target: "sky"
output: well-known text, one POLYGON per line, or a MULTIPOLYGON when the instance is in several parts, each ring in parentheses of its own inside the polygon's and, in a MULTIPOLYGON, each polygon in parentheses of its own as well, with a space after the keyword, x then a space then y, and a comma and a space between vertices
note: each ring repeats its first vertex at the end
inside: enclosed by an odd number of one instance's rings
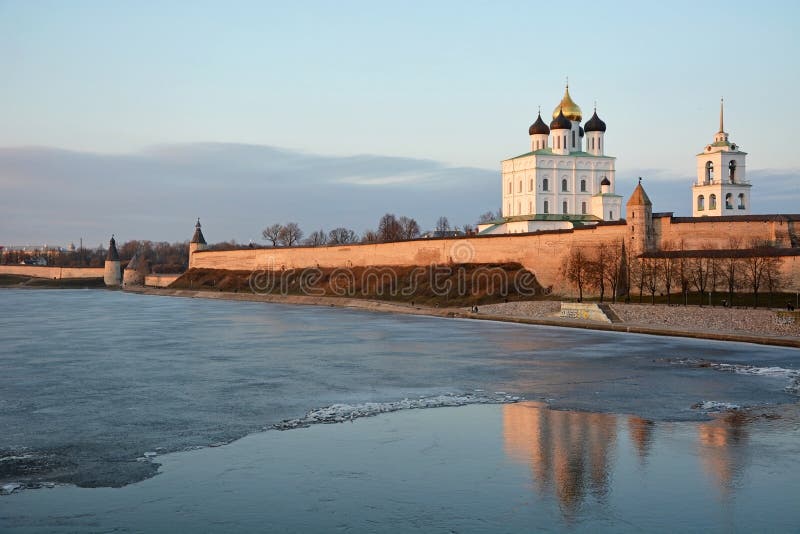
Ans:
POLYGON ((617 192, 627 197, 640 175, 657 211, 691 214, 690 187, 695 171, 695 157, 718 129, 719 98, 725 97, 725 126, 732 140, 748 152, 747 173, 753 184, 751 205, 756 213, 800 212, 800 151, 795 150, 800 41, 794 26, 800 12, 797 2, 569 2, 361 2, 43 1, 0 1, 0 244, 102 243, 114 232, 119 239, 183 240, 190 238, 196 216, 201 218, 207 240, 260 241, 260 230, 271 223, 295 221, 307 232, 347 225, 359 232, 375 226, 382 213, 413 216, 427 229, 443 214, 454 224, 474 223, 480 214, 500 205, 500 161, 529 151, 528 129, 540 106, 546 118, 559 102, 568 76, 571 95, 589 119, 594 103, 607 126, 606 153, 617 157, 617 192))

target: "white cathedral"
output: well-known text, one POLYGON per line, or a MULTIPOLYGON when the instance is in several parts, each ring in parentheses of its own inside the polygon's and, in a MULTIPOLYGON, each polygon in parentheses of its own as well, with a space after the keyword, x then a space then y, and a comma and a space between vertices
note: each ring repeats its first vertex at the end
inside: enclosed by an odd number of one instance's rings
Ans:
POLYGON ((590 225, 598 222, 619 220, 622 215, 622 196, 615 194, 615 158, 604 153, 606 124, 598 117, 596 110, 582 128, 582 111, 570 96, 568 83, 563 98, 553 111, 553 118, 549 126, 542 120, 541 112, 529 130, 532 151, 502 162, 502 219, 479 225, 479 234, 497 234, 530 232, 542 230, 568 229, 580 225, 590 225))
MULTIPOLYGON (((598 116, 595 108, 593 116, 582 126, 582 109, 571 99, 568 83, 563 98, 555 108, 549 127, 542 119, 541 112, 529 129, 531 151, 502 162, 502 218, 477 225, 479 234, 503 234, 565 229, 596 224, 602 221, 616 221, 624 217, 621 195, 615 193, 615 158, 604 153, 606 125, 598 116)), ((697 157, 697 181, 692 185, 693 217, 743 215, 750 215, 750 184, 745 178, 745 153, 730 141, 724 129, 724 109, 721 101, 719 130, 714 139, 697 157)))

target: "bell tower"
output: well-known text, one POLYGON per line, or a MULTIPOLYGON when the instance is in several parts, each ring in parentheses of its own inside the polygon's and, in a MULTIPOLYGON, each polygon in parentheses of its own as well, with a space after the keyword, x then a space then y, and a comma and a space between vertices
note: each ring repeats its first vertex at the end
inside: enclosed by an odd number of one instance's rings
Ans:
POLYGON ((740 150, 738 145, 729 141, 729 135, 724 129, 724 101, 720 100, 719 131, 715 134, 713 143, 706 146, 703 151, 696 156, 697 164, 697 179, 692 188, 693 207, 692 211, 693 217, 745 215, 750 214, 750 194, 751 184, 746 178, 746 153, 740 150))

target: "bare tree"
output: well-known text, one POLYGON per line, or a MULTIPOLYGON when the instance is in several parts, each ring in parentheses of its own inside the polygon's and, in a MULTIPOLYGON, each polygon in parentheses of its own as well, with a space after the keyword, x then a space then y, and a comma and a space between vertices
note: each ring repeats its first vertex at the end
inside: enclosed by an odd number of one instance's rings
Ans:
POLYGON ((262 232, 262 236, 266 239, 272 242, 272 246, 277 246, 280 241, 280 236, 283 229, 283 225, 276 223, 265 228, 262 232))
POLYGON ((773 294, 776 290, 780 289, 783 282, 783 277, 781 269, 783 261, 783 258, 775 256, 766 257, 766 263, 764 271, 764 280, 769 291, 769 300, 768 304, 771 308, 773 305, 773 294))
POLYGON ((624 282, 624 244, 622 241, 618 244, 614 244, 608 246, 605 254, 607 266, 605 270, 605 277, 611 290, 612 296, 612 302, 616 303, 619 289, 624 282))
POLYGON ((689 264, 689 277, 691 282, 700 294, 700 305, 703 305, 705 294, 709 280, 710 263, 708 257, 699 256, 690 259, 689 264))
POLYGON ((290 222, 281 229, 279 236, 279 242, 287 246, 295 246, 303 236, 303 233, 298 224, 293 222, 290 222))
POLYGON ((767 258, 756 253, 752 254, 754 255, 745 258, 743 262, 744 268, 743 270, 745 279, 753 293, 754 301, 754 307, 758 307, 758 293, 764 278, 767 262, 767 258))
POLYGON ((578 300, 581 302, 583 298, 583 288, 587 285, 589 266, 590 261, 579 247, 573 247, 565 260, 565 273, 567 280, 574 284, 578 290, 579 296, 578 300))
POLYGON ((354 231, 350 229, 342 227, 337 227, 330 231, 328 235, 328 243, 333 244, 349 244, 354 243, 358 240, 356 235, 354 231))
POLYGON ((680 244, 680 255, 677 262, 677 273, 676 271, 677 280, 680 286, 683 297, 683 304, 684 306, 688 305, 688 293, 691 282, 691 271, 689 258, 686 257, 685 252, 685 248, 683 239, 680 244))
POLYGON ((378 239, 383 242, 390 242, 402 239, 402 227, 394 214, 388 213, 382 216, 378 224, 378 239))
POLYGON ((651 297, 651 305, 655 305, 655 294, 657 290, 660 277, 660 264, 658 260, 654 258, 645 259, 644 266, 644 281, 649 293, 651 297))
POLYGON ((491 211, 487 211, 479 216, 478 221, 479 224, 482 224, 491 222, 498 219, 500 217, 497 217, 495 213, 491 211))
POLYGON ((659 271, 660 281, 665 290, 667 298, 667 304, 671 305, 671 289, 677 277, 676 276, 676 259, 667 253, 665 256, 659 259, 660 266, 659 271))
POLYGON ((741 242, 739 238, 730 238, 729 243, 729 247, 731 251, 728 256, 722 259, 720 263, 721 276, 728 292, 728 305, 732 307, 734 300, 735 291, 741 287, 742 271, 742 260, 736 251, 740 248, 741 242))
POLYGON ((602 303, 604 299, 606 279, 606 273, 609 268, 607 254, 608 256, 608 247, 602 242, 597 248, 594 255, 588 263, 588 275, 587 280, 592 287, 596 289, 599 293, 600 302, 602 303))
POLYGON ((362 243, 375 243, 379 242, 379 236, 377 232, 373 230, 369 229, 364 231, 361 239, 362 243))
POLYGON ((311 233, 304 241, 304 244, 311 246, 321 246, 327 244, 327 235, 324 230, 320 229, 311 233))
POLYGON ((443 236, 450 231, 450 224, 447 217, 442 216, 438 218, 435 229, 438 234, 443 236))
POLYGON ((415 219, 404 216, 401 216, 398 221, 400 228, 400 235, 401 239, 414 239, 419 237, 420 233, 420 229, 419 225, 415 219))
POLYGON ((462 226, 462 230, 465 235, 469 235, 475 232, 475 228, 473 225, 469 224, 465 224, 462 226))

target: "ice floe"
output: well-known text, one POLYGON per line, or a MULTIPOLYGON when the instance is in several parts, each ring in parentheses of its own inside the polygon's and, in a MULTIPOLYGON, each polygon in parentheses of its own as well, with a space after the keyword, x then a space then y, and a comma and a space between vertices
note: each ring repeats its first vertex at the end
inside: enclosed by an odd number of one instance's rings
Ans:
POLYGON ((494 395, 458 394, 447 394, 429 397, 421 397, 414 399, 405 399, 393 402, 370 402, 358 404, 335 404, 322 408, 310 411, 302 418, 285 420, 270 427, 274 429, 285 430, 309 426, 315 424, 326 424, 350 421, 358 418, 365 417, 402 410, 429 408, 463 406, 473 404, 501 404, 519 402, 522 398, 504 393, 498 393, 494 395))
POLYGON ((731 364, 714 362, 687 358, 683 359, 675 360, 674 363, 688 365, 698 367, 710 368, 722 372, 727 372, 745 375, 770 377, 787 379, 789 383, 784 389, 788 393, 800 395, 800 370, 796 369, 789 369, 775 366, 769 367, 760 367, 752 365, 742 364, 731 364))
POLYGON ((711 401, 702 401, 692 406, 693 409, 697 409, 702 410, 708 412, 720 412, 735 411, 742 408, 738 405, 734 404, 725 402, 711 401))

